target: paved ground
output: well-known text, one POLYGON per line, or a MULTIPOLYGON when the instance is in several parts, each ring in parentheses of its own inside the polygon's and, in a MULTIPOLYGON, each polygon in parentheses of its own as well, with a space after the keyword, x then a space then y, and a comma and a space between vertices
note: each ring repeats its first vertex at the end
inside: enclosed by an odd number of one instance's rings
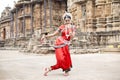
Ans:
POLYGON ((63 74, 62 70, 57 70, 50 73, 49 73, 47 77, 45 76, 43 76, 44 70, 45 67, 48 66, 53 65, 55 62, 55 57, 52 53, 52 55, 40 55, 26 54, 20 53, 17 51, 4 50, 0 50, 0 80, 120 80, 120 54, 89 54, 73 55, 72 53, 73 66, 72 70, 70 74, 70 76, 64 77, 63 74))

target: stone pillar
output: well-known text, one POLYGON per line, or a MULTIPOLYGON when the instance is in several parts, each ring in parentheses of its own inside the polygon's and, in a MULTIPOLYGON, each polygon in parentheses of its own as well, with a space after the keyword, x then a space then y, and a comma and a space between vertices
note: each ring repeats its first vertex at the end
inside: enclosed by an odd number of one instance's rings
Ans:
POLYGON ((120 43, 120 32, 118 35, 118 43, 120 43))
POLYGON ((95 14, 94 11, 95 13, 94 9, 95 11, 95 5, 93 0, 88 0, 86 4, 86 18, 87 16, 86 25, 88 31, 92 32, 94 27, 95 27, 96 21, 94 18, 95 14))
POLYGON ((109 31, 112 31, 113 25, 112 24, 113 20, 112 16, 108 16, 107 18, 106 16, 106 26, 109 31))
POLYGON ((112 5, 112 1, 110 0, 106 0, 105 9, 106 22, 106 26, 107 30, 106 28, 107 31, 111 31, 113 26, 112 23, 112 18, 113 20, 112 15, 112 10, 111 9, 112 5))
POLYGON ((44 22, 43 31, 45 31, 46 25, 46 12, 47 2, 48 1, 44 0, 44 22))
POLYGON ((16 21, 15 23, 16 25, 15 24, 16 30, 15 38, 18 38, 18 9, 16 7, 16 17, 15 21, 16 21))
MULTIPOLYGON (((43 11, 43 14, 41 14, 41 6, 39 3, 36 3, 34 7, 34 16, 33 14, 34 18, 34 22, 35 20, 34 24, 35 22, 34 29, 35 30, 36 30, 40 29, 41 25, 40 26, 41 22, 40 24, 41 16, 42 15, 44 17, 45 13, 43 11)), ((44 18, 42 19, 44 20, 44 18)), ((43 21, 43 23, 44 23, 44 22, 43 21)))
POLYGON ((96 16, 97 17, 105 17, 105 5, 106 1, 104 0, 96 0, 95 5, 96 3, 95 7, 96 5, 96 14, 95 12, 96 16))
POLYGON ((105 6, 106 0, 96 0, 96 13, 95 13, 97 18, 97 22, 96 27, 97 25, 97 31, 104 31, 105 29, 106 20, 105 15, 105 6))
POLYGON ((86 4, 86 17, 89 18, 93 18, 94 16, 94 9, 93 0, 88 0, 86 4))
POLYGON ((105 7, 105 16, 107 17, 112 15, 111 7, 112 5, 112 1, 110 0, 106 0, 105 7))
POLYGON ((87 32, 86 21, 86 4, 81 4, 80 8, 81 6, 81 20, 80 20, 82 24, 82 26, 84 29, 83 28, 84 32, 87 32))
POLYGON ((10 24, 11 22, 10 27, 10 38, 13 38, 14 35, 13 30, 14 32, 13 25, 14 27, 13 22, 14 24, 13 19, 13 14, 14 13, 10 12, 11 21, 10 24))
POLYGON ((119 35, 117 35, 117 43, 119 40, 119 35))
POLYGON ((25 14, 25 4, 23 4, 23 37, 27 36, 26 35, 25 33, 26 31, 26 27, 25 14))
POLYGON ((31 12, 31 26, 30 24, 31 28, 31 38, 33 33, 34 33, 33 24, 33 4, 30 4, 31 12))
POLYGON ((120 0, 112 0, 112 9, 113 21, 113 27, 115 27, 115 30, 118 30, 120 26, 120 0))
POLYGON ((50 27, 52 27, 52 0, 49 0, 49 4, 50 10, 50 27))
POLYGON ((119 10, 120 4, 120 0, 112 0, 112 15, 115 16, 119 16, 120 11, 119 10))

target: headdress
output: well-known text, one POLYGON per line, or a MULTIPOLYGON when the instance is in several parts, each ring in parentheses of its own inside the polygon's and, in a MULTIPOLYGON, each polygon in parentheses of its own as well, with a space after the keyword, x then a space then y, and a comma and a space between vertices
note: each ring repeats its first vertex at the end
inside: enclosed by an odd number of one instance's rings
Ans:
POLYGON ((72 14, 67 12, 65 12, 63 16, 63 20, 66 18, 68 18, 72 20, 72 14))

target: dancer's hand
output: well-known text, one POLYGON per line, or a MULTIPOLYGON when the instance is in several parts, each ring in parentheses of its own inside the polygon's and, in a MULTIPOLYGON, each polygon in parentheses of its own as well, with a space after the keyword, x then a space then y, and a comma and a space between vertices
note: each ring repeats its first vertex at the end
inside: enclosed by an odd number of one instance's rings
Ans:
POLYGON ((40 40, 40 42, 43 42, 45 40, 45 36, 44 34, 40 40))

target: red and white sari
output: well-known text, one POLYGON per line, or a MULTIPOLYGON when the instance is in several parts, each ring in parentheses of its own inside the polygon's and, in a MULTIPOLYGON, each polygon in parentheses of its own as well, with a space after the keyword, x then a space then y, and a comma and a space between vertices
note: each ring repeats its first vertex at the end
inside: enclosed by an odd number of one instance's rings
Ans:
POLYGON ((60 36, 56 39, 55 46, 55 50, 56 58, 57 62, 56 65, 51 66, 51 69, 54 70, 61 68, 63 71, 70 71, 71 66, 72 68, 72 63, 70 54, 69 49, 69 45, 71 37, 68 35, 69 33, 75 31, 75 28, 74 27, 68 28, 65 27, 65 25, 61 25, 59 28, 61 35, 62 36, 60 36))

